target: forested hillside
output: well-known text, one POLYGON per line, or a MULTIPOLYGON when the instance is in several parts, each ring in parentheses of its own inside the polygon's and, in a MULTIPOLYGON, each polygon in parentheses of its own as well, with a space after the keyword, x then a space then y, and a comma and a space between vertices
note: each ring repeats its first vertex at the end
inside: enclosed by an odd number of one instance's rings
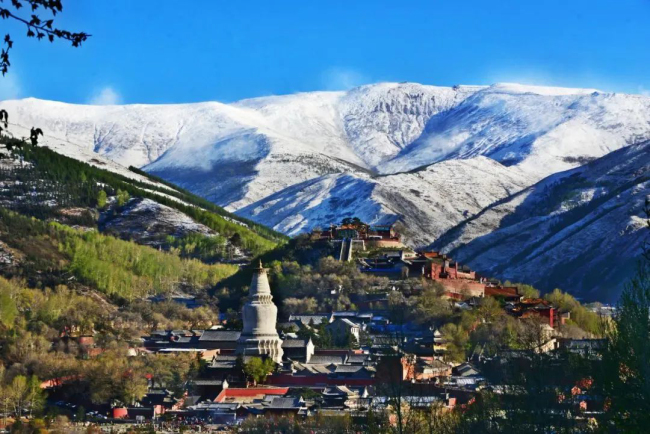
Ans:
MULTIPOLYGON (((49 149, 5 138, 0 153, 0 275, 9 280, 10 285, 48 294, 63 287, 88 306, 98 302, 112 322, 124 315, 133 318, 109 332, 113 339, 124 332, 135 336, 160 325, 187 328, 201 323, 208 326, 217 320, 219 297, 209 295, 220 281, 233 274, 252 257, 270 251, 285 240, 284 236, 255 223, 236 218, 218 207, 172 185, 152 178, 150 183, 134 180, 58 154, 49 149), (145 301, 154 296, 164 299, 176 294, 184 294, 196 298, 203 307, 191 311, 174 302, 152 303, 145 301), (137 233, 149 231, 154 235, 145 239, 137 233)), ((10 305, 2 316, 5 331, 25 324, 20 306, 16 312, 10 305)), ((95 311, 91 309, 86 320, 92 323, 95 311)), ((16 301, 17 293, 10 291, 7 296, 16 301)))
MULTIPOLYGON (((41 388, 42 380, 65 380, 70 387, 65 392, 92 405, 118 400, 130 404, 147 391, 146 374, 180 395, 185 382, 198 372, 199 367, 194 355, 128 357, 130 347, 138 346, 140 337, 156 329, 181 329, 208 328, 218 322, 219 298, 210 296, 211 289, 223 279, 236 273, 240 266, 227 263, 227 251, 237 250, 242 260, 272 249, 283 237, 261 226, 234 219, 222 210, 170 185, 137 182, 57 154, 50 150, 10 141, 9 149, 0 151, 0 344, 0 393, 16 414, 37 412, 44 407, 45 395, 41 388), (136 205, 155 204, 151 209, 165 212, 171 229, 160 236, 154 248, 150 240, 135 237, 126 229, 132 226, 136 205), (173 301, 171 297, 178 294, 193 297, 199 306, 193 309, 173 301), (81 336, 93 336, 95 348, 77 344, 81 336)), ((138 223, 148 225, 158 220, 156 214, 144 217, 140 213, 138 223)))
POLYGON ((64 156, 45 148, 26 146, 21 149, 14 147, 12 152, 19 164, 15 162, 0 164, 0 172, 4 186, 1 196, 4 200, 3 204, 23 214, 41 218, 61 218, 60 211, 65 208, 86 208, 85 213, 79 210, 76 223, 95 226, 90 215, 93 210, 101 211, 106 207, 105 198, 121 194, 122 199, 137 198, 146 198, 179 211, 198 223, 205 225, 221 236, 232 240, 244 249, 255 255, 271 249, 279 242, 284 241, 286 237, 261 225, 234 216, 216 205, 169 184, 162 184, 153 179, 151 183, 138 182, 99 168, 64 156))

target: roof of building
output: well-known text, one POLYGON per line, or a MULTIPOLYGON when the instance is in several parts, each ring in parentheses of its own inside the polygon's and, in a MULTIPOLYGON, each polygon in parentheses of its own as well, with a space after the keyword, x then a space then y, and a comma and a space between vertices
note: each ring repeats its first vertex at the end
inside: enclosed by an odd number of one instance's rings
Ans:
POLYGON ((217 354, 216 356, 215 354, 214 360, 221 361, 236 361, 238 356, 237 355, 229 354, 217 354))
POLYGON ((332 316, 336 318, 343 317, 356 317, 358 314, 358 312, 354 311, 336 311, 334 312, 333 312, 332 316))
POLYGON ((220 369, 228 369, 233 368, 235 364, 238 356, 230 355, 226 355, 218 354, 212 359, 212 363, 208 366, 209 368, 220 369))
POLYGON ((192 407, 193 410, 202 410, 233 411, 237 410, 240 406, 240 403, 226 403, 204 402, 200 402, 192 407))
POLYGON ((421 367, 425 369, 440 370, 447 370, 451 369, 450 366, 443 362, 437 359, 428 360, 426 359, 418 359, 418 363, 421 367))
POLYGON ((356 373, 362 371, 367 370, 367 368, 363 366, 353 365, 338 365, 340 366, 336 366, 334 373, 356 373))
POLYGON ((466 377, 471 376, 475 376, 479 374, 479 371, 472 365, 468 363, 463 363, 463 364, 457 366, 455 369, 459 376, 466 377))
POLYGON ((351 321, 347 318, 336 318, 332 323, 328 325, 328 327, 333 326, 335 327, 337 323, 338 324, 342 323, 351 328, 356 327, 360 327, 359 325, 351 321))
POLYGON ((241 334, 240 331, 214 330, 205 330, 201 335, 198 341, 210 341, 229 342, 233 342, 238 340, 241 334))
POLYGON ((520 305, 525 306, 533 306, 538 307, 536 306, 545 307, 550 307, 552 306, 550 302, 541 298, 522 298, 519 303, 520 305))
POLYGON ((304 407, 304 402, 301 398, 297 397, 281 397, 275 396, 269 400, 265 408, 270 409, 298 409, 304 407))
POLYGON ((287 339, 282 342, 282 348, 303 348, 307 347, 309 341, 304 339, 287 339))
POLYGON ((313 322, 314 325, 318 325, 324 322, 328 323, 332 315, 326 314, 305 314, 303 315, 297 314, 289 316, 289 322, 297 321, 303 324, 308 325, 313 322))
POLYGON ((515 287, 488 286, 487 286, 486 285, 485 292, 485 296, 496 296, 515 297, 519 296, 518 289, 515 287))
POLYGON ((251 398, 262 397, 269 395, 286 395, 290 388, 285 387, 279 387, 265 386, 263 387, 239 388, 229 388, 225 389, 215 398, 215 402, 220 403, 224 402, 226 399, 231 400, 236 400, 240 398, 246 400, 250 400, 251 398))
POLYGON ((298 372, 302 374, 330 374, 333 370, 333 365, 317 364, 308 364, 296 362, 294 361, 292 367, 298 372))
POLYGON ((345 386, 331 386, 327 387, 323 390, 323 395, 350 396, 359 396, 360 394, 357 390, 352 390, 345 386))
POLYGON ((325 365, 334 364, 344 364, 346 356, 336 355, 313 355, 310 359, 309 364, 321 364, 325 365))
POLYGON ((368 359, 368 355, 366 354, 350 354, 347 359, 347 363, 363 363, 367 361, 368 359))
POLYGON ((223 380, 207 379, 202 379, 200 380, 196 380, 192 381, 192 384, 196 386, 223 386, 224 383, 223 380))

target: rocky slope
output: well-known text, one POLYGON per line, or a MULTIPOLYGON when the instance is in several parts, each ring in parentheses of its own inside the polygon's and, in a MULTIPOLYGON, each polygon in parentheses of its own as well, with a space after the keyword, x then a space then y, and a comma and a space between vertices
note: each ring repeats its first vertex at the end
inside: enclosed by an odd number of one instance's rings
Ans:
POLYGON ((560 287, 588 299, 615 301, 625 281, 632 274, 642 250, 643 243, 648 240, 644 209, 645 201, 650 199, 650 141, 613 152, 582 167, 553 175, 509 198, 485 209, 440 237, 432 246, 449 253, 462 262, 468 263, 483 273, 515 281, 528 281, 545 290, 560 287))
POLYGON ((180 211, 146 198, 132 199, 118 211, 112 206, 104 212, 99 222, 100 228, 105 231, 119 237, 136 241, 140 244, 150 245, 156 247, 164 245, 168 236, 180 238, 190 234, 198 234, 208 236, 215 235, 215 231, 195 221, 180 211))
POLYGON ((481 156, 467 160, 449 160, 412 172, 386 176, 372 176, 364 174, 335 174, 319 177, 290 187, 239 210, 238 214, 249 219, 265 222, 276 230, 293 235, 315 227, 326 227, 340 219, 341 215, 356 216, 371 224, 389 224, 396 223, 406 242, 413 245, 428 245, 448 229, 480 211, 492 203, 519 191, 532 182, 522 171, 505 167, 493 160, 481 156))

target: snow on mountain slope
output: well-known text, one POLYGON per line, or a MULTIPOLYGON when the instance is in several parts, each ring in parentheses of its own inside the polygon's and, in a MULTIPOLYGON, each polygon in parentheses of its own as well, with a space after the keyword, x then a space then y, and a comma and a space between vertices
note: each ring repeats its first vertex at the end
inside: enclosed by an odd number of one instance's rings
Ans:
POLYGON ((603 93, 589 89, 568 89, 502 84, 483 89, 473 94, 451 109, 431 117, 422 135, 391 160, 382 165, 381 173, 394 173, 413 169, 423 165, 451 158, 468 158, 483 154, 508 165, 516 165, 540 179, 553 173, 575 167, 579 164, 630 144, 650 139, 650 98, 642 96, 603 93))
POLYGON ((125 239, 134 240, 141 244, 151 245, 157 247, 165 244, 168 236, 180 238, 189 234, 198 234, 208 236, 214 235, 215 231, 195 221, 182 212, 149 199, 131 199, 120 211, 113 208, 103 213, 100 219, 100 225, 101 229, 125 239))
POLYGON ((349 92, 318 92, 284 96, 256 98, 235 103, 233 107, 254 112, 257 117, 256 129, 210 141, 198 141, 200 160, 210 161, 210 155, 218 158, 212 169, 201 168, 190 172, 178 169, 178 154, 188 154, 183 144, 176 146, 145 169, 194 191, 232 210, 236 210, 296 183, 307 181, 318 176, 337 173, 360 173, 373 171, 384 155, 393 156, 403 146, 420 134, 428 118, 433 114, 447 109, 478 89, 473 87, 444 88, 408 83, 386 83, 361 87, 349 92), (227 150, 242 149, 247 151, 231 155, 227 150), (255 149, 250 149, 251 144, 256 144, 255 149))
POLYGON ((418 137, 430 115, 447 109, 479 89, 474 87, 444 88, 409 83, 389 84, 363 86, 350 92, 318 92, 250 99, 231 104, 213 102, 173 105, 83 106, 31 99, 3 102, 2 106, 11 113, 12 122, 27 128, 37 124, 45 132, 44 145, 57 146, 67 154, 94 152, 125 166, 145 167, 148 171, 166 178, 233 210, 239 208, 295 183, 330 173, 373 170, 384 156, 392 156, 410 141, 418 137))
MULTIPOLYGON (((504 191, 512 191, 514 185, 525 187, 549 174, 575 167, 627 145, 650 138, 650 97, 603 93, 588 89, 569 89, 503 84, 488 87, 472 86, 438 87, 407 83, 379 83, 341 92, 317 92, 257 98, 228 104, 214 102, 170 105, 82 106, 31 99, 1 102, 10 113, 12 124, 41 127, 46 135, 42 142, 67 155, 79 155, 84 160, 96 153, 124 166, 135 165, 186 188, 230 210, 250 214, 250 204, 263 202, 276 193, 302 192, 303 184, 313 180, 317 187, 322 176, 345 174, 372 185, 373 196, 361 199, 381 204, 388 214, 416 213, 418 206, 429 208, 443 207, 411 198, 429 184, 409 173, 437 162, 486 156, 504 164, 495 173, 506 180, 504 191), (401 209, 397 204, 418 204, 401 209), (395 176, 372 178, 378 173, 395 176)), ((492 181, 468 177, 476 184, 466 201, 480 205, 503 195, 494 193, 492 181)), ((444 228, 456 223, 453 211, 439 214, 449 221, 417 224, 429 233, 416 239, 427 242, 444 228)), ((286 225, 287 231, 295 233, 294 227, 312 228, 312 221, 286 225)), ((285 219, 280 209, 277 218, 264 214, 276 226, 285 219)), ((267 223, 258 212, 258 222, 267 223)), ((438 186, 443 181, 430 181, 438 186)))
POLYGON ((368 166, 379 169, 382 162, 397 155, 401 150, 420 136, 428 120, 434 115, 450 109, 469 96, 482 88, 477 86, 460 86, 453 88, 426 86, 410 83, 382 83, 375 85, 359 87, 346 93, 341 100, 339 107, 346 135, 353 149, 368 166))
POLYGON ((613 152, 587 165, 551 176, 510 198, 487 208, 474 217, 452 229, 437 240, 433 246, 449 253, 459 260, 486 274, 512 280, 529 282, 545 290, 560 286, 574 294, 590 299, 615 302, 624 283, 632 273, 644 242, 650 234, 646 231, 643 211, 646 198, 650 198, 650 141, 613 152))
POLYGON ((53 146, 67 155, 96 153, 125 166, 135 165, 170 180, 232 210, 237 210, 295 184, 328 174, 341 173, 398 173, 429 165, 438 161, 484 155, 508 165, 517 165, 538 179, 557 171, 569 169, 625 145, 650 138, 650 97, 602 93, 589 89, 569 89, 503 84, 488 87, 472 86, 438 87, 407 83, 381 83, 361 87, 345 92, 317 92, 250 99, 231 104, 213 102, 172 105, 84 106, 29 99, 1 103, 11 114, 12 122, 26 127, 37 125, 45 131, 44 143, 53 146))
POLYGON ((327 227, 347 216, 356 216, 371 224, 385 224, 396 223, 408 244, 422 246, 431 243, 438 235, 492 203, 524 188, 532 182, 526 175, 517 169, 508 168, 488 158, 478 157, 473 159, 445 161, 411 173, 374 177, 364 174, 336 174, 319 177, 290 187, 239 210, 238 214, 251 219, 265 222, 276 230, 293 235, 319 227, 327 227))

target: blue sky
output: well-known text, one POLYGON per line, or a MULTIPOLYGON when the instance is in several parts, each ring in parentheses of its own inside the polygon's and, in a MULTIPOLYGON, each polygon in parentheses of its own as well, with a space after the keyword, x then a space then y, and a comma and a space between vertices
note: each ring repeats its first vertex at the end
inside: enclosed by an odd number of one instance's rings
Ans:
POLYGON ((93 35, 83 47, 75 50, 62 42, 52 44, 24 38, 24 28, 2 20, 0 32, 10 32, 15 40, 10 75, 0 80, 0 98, 31 96, 77 103, 171 103, 216 100, 227 102, 255 96, 317 90, 341 89, 378 81, 411 81, 434 85, 487 84, 504 81, 576 87, 594 87, 609 91, 647 93, 650 88, 650 0, 513 0, 491 1, 470 0, 386 1, 381 0, 315 1, 253 1, 197 0, 186 2, 167 0, 66 0, 58 25, 71 30, 83 30, 93 35))

